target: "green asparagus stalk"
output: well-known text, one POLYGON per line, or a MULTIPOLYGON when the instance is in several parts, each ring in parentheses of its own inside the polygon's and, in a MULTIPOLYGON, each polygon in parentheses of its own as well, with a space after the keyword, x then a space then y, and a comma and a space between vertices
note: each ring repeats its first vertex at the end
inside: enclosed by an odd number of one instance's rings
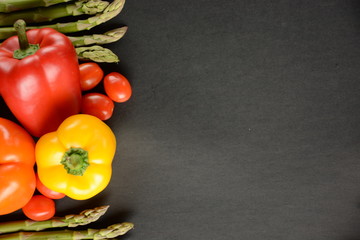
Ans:
POLYGON ((83 47, 76 47, 75 49, 79 60, 88 61, 101 62, 112 63, 116 63, 120 61, 116 54, 114 53, 109 49, 96 45, 95 46, 83 47))
POLYGON ((61 3, 72 1, 73 0, 8 0, 4 1, 0 1, 0 12, 10 12, 27 9, 38 7, 46 7, 61 3))
POLYGON ((96 239, 96 240, 112 238, 125 234, 132 229, 133 229, 134 225, 128 222, 123 223, 115 224, 108 227, 104 229, 98 229, 76 230, 72 231, 67 229, 63 230, 50 231, 30 232, 20 232, 0 235, 0 239, 13 240, 69 240, 92 239, 96 239))
POLYGON ((33 23, 38 23, 51 21, 59 18, 71 16, 77 16, 85 14, 92 15, 103 12, 109 4, 109 1, 97 0, 76 0, 78 1, 66 4, 60 4, 48 7, 42 7, 20 11, 13 12, 7 13, 0 13, 0 26, 11 26, 16 20, 21 19, 25 20, 26 24, 33 23))
POLYGON ((128 28, 129 27, 125 26, 123 27, 114 29, 109 31, 102 34, 98 34, 79 36, 69 36, 70 39, 75 47, 90 45, 97 44, 101 45, 110 43, 115 42, 122 38, 126 32, 128 28))
MULTIPOLYGON (((95 45, 93 46, 89 46, 75 47, 78 59, 81 61, 92 61, 96 62, 113 63, 117 63, 120 61, 118 57, 114 52, 107 48, 102 47, 102 46, 95 45)), ((0 229, 0 233, 1 235, 1 231, 0 229)), ((0 228, 1 230, 1 225, 0 228)))
MULTIPOLYGON (((106 9, 102 13, 96 14, 96 15, 83 20, 79 20, 75 22, 59 23, 49 25, 37 26, 27 26, 26 30, 30 29, 41 28, 52 28, 60 32, 65 33, 72 33, 90 29, 103 23, 115 17, 120 13, 124 6, 125 0, 115 0, 110 3, 106 9)), ((14 27, 2 27, 0 30, 0 39, 5 39, 16 34, 14 27)))
POLYGON ((43 221, 34 221, 30 220, 18 221, 11 221, 3 223, 0 223, 0 234, 12 232, 23 231, 38 231, 51 228, 66 227, 75 227, 88 224, 97 220, 102 216, 103 216, 109 207, 110 206, 102 206, 92 209, 88 209, 83 211, 79 214, 66 215, 65 217, 55 217, 49 220, 43 221))

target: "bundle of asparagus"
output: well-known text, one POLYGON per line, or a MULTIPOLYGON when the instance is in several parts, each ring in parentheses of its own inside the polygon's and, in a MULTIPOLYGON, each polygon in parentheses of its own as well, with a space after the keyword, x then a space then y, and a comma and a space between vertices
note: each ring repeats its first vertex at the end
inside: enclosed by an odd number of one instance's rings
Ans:
POLYGON ((135 227, 132 223, 126 222, 114 224, 104 229, 71 230, 67 229, 41 231, 47 229, 56 228, 56 229, 65 227, 72 228, 82 225, 86 225, 99 219, 107 210, 109 206, 102 206, 97 208, 85 210, 76 215, 67 215, 64 217, 55 217, 49 220, 43 221, 35 221, 29 220, 0 223, 0 239, 17 240, 31 240, 35 239, 42 240, 51 240, 55 239, 64 240, 98 239, 112 239, 118 236, 123 235, 135 227))
POLYGON ((109 49, 99 46, 117 41, 123 37, 127 30, 126 26, 109 31, 102 34, 88 34, 81 36, 72 36, 71 34, 86 31, 106 22, 115 17, 122 11, 125 0, 114 0, 111 2, 104 0, 22 0, 10 0, 8 1, 0 1, 0 41, 17 34, 12 24, 18 19, 22 19, 26 21, 28 25, 26 29, 43 28, 49 27, 68 35, 74 45, 77 50, 78 54, 80 60, 91 60, 97 62, 118 62, 119 58, 109 49), (50 25, 51 21, 67 17, 77 17, 75 16, 88 15, 89 17, 85 19, 81 19, 70 22, 61 22, 50 25))

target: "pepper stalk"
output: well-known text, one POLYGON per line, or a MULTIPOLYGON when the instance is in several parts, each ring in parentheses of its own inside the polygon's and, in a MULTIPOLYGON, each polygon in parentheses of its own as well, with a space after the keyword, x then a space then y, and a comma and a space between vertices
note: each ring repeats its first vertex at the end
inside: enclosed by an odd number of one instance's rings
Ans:
POLYGON ((89 165, 88 156, 88 152, 85 150, 81 148, 75 148, 71 147, 68 151, 65 152, 63 157, 60 163, 63 164, 68 174, 71 174, 77 176, 82 176, 86 170, 89 165))
POLYGON ((18 37, 20 49, 15 50, 13 54, 13 57, 17 59, 22 59, 28 56, 33 54, 40 48, 38 44, 29 44, 29 42, 26 33, 26 24, 24 20, 20 19, 15 22, 14 27, 15 28, 18 35, 18 37))

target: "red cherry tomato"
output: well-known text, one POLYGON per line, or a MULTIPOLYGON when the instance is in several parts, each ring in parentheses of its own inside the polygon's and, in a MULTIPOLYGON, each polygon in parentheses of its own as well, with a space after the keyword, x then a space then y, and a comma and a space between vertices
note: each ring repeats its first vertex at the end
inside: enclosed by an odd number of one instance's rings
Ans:
POLYGON ((42 195, 34 195, 30 200, 22 209, 23 213, 30 219, 36 221, 42 221, 47 220, 51 218, 55 215, 55 204, 54 200, 51 199, 42 195))
POLYGON ((65 195, 64 193, 60 193, 52 190, 48 188, 42 183, 38 177, 37 173, 36 176, 36 187, 39 192, 43 195, 51 199, 60 199, 65 197, 65 195))
POLYGON ((119 73, 115 72, 114 72, 107 74, 104 79, 104 88, 106 93, 113 101, 118 102, 124 102, 128 100, 131 97, 132 93, 132 89, 130 84, 126 77, 125 77, 119 73))
POLYGON ((85 91, 89 90, 95 87, 102 79, 104 75, 103 71, 97 63, 93 62, 86 62, 88 63, 83 63, 79 65, 80 73, 80 80, 81 88, 84 92, 85 91))
POLYGON ((81 108, 82 113, 92 115, 97 117, 102 120, 106 120, 110 118, 112 116, 114 107, 114 102, 107 96, 103 94, 97 93, 88 93, 83 96, 82 101, 82 110, 81 108))

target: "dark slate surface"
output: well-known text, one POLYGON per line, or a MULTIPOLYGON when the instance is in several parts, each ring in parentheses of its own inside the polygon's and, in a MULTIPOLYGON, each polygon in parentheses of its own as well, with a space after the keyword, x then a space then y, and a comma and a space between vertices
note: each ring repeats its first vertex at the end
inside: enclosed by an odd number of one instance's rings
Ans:
MULTIPOLYGON (((67 199, 57 201, 59 215, 105 204, 111 204, 108 214, 91 227, 98 227, 121 221, 135 222, 136 229, 121 239, 146 240, 232 240, 236 239, 263 240, 355 240, 360 238, 360 67, 360 3, 356 1, 177 1, 139 1, 127 1, 122 13, 105 26, 93 30, 100 31, 105 28, 126 25, 130 28, 122 40, 108 46, 122 58, 119 64, 103 64, 105 71, 119 71, 128 77, 133 87, 133 97, 126 103, 116 105, 114 116, 107 122, 115 132, 118 139, 118 151, 113 165, 114 174, 108 189, 92 199, 83 201, 67 199)), ((0 219, 18 219, 24 217, 18 212, 0 219)), ((1 101, 2 116, 12 118, 1 101)))

